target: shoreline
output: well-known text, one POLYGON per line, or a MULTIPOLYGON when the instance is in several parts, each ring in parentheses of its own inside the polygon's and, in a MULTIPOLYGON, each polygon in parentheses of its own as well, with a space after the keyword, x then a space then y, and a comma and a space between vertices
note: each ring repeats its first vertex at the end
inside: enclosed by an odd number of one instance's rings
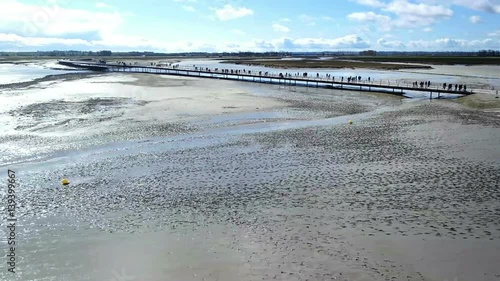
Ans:
POLYGON ((223 60, 222 63, 226 63, 239 65, 258 66, 262 66, 274 68, 290 69, 296 68, 300 69, 301 68, 305 69, 309 68, 326 69, 358 69, 383 70, 421 69, 432 69, 432 66, 428 65, 397 64, 385 63, 363 62, 351 60, 223 60))
MULTIPOLYGON (((0 84, 0 89, 14 89, 25 88, 45 82, 58 81, 58 80, 65 81, 69 81, 76 80, 84 78, 89 78, 93 77, 102 76, 102 73, 97 73, 78 70, 78 73, 70 73, 56 74, 46 75, 42 77, 29 80, 29 81, 0 84)), ((77 71, 76 69, 71 71, 77 71)), ((65 70, 67 69, 62 69, 65 70)))

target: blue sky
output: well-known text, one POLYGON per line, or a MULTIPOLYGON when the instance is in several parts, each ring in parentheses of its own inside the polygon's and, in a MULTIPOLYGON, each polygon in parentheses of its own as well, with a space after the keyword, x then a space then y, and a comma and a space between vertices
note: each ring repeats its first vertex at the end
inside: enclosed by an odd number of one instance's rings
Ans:
POLYGON ((188 51, 308 51, 361 50, 365 49, 411 51, 500 49, 500 0, 296 0, 143 0, 139 1, 113 0, 0 0, 0 51, 72 50, 93 50, 181 52, 188 51))

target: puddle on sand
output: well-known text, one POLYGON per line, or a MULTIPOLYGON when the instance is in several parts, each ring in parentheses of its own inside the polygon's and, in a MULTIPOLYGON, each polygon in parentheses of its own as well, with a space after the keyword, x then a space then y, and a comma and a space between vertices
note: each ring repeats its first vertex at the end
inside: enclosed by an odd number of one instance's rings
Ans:
MULTIPOLYGON (((221 145, 230 141, 239 139, 242 135, 292 129, 322 126, 348 125, 349 120, 353 120, 355 126, 356 123, 382 113, 400 109, 400 107, 382 107, 374 111, 364 113, 317 120, 303 120, 273 121, 271 118, 269 122, 250 124, 246 124, 248 120, 254 120, 257 118, 271 117, 276 114, 281 117, 287 115, 274 112, 266 112, 262 114, 257 113, 241 114, 235 114, 239 120, 239 124, 221 128, 216 127, 207 129, 202 132, 191 133, 169 137, 155 137, 134 141, 119 142, 77 150, 65 151, 56 151, 46 155, 42 158, 37 158, 35 163, 21 160, 16 164, 32 170, 46 169, 48 164, 54 168, 58 167, 72 158, 77 160, 81 163, 97 161, 112 157, 137 154, 137 152, 154 154, 155 153, 170 151, 176 151, 221 145)), ((232 115, 216 117, 204 123, 208 126, 219 122, 231 119, 232 115)))
POLYGON ((45 68, 41 66, 29 65, 20 65, 4 64, 0 64, 0 84, 8 84, 12 83, 25 82, 29 81, 49 75, 63 74, 68 73, 68 71, 60 70, 56 70, 45 68))

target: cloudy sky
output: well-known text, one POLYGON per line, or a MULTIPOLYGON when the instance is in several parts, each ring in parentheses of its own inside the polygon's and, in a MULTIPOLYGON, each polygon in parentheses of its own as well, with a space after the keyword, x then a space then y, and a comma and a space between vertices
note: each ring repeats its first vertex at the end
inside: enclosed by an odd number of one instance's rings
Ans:
POLYGON ((305 51, 377 49, 381 50, 461 50, 500 49, 500 0, 187 0, 0 0, 0 51, 73 50, 93 50, 182 52, 187 51, 305 51))

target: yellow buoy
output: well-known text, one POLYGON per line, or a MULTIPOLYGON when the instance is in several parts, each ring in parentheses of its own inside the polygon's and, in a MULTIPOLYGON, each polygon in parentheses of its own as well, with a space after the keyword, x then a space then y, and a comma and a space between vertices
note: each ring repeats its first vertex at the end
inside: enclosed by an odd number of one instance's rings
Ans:
POLYGON ((351 125, 354 123, 352 122, 354 121, 350 120, 347 122, 351 125))
POLYGON ((69 180, 67 179, 62 179, 62 185, 69 185, 69 180))

